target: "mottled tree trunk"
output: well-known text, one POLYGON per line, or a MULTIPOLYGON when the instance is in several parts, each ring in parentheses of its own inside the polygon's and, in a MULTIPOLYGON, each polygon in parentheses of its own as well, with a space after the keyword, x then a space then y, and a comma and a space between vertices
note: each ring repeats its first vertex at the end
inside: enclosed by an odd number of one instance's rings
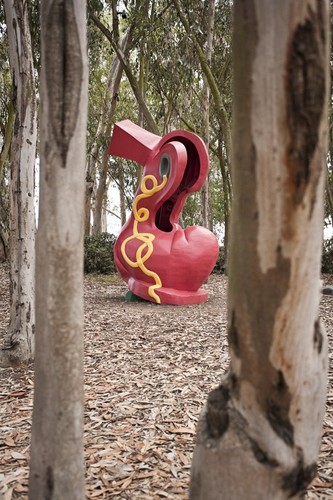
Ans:
POLYGON ((13 135, 10 154, 11 171, 10 188, 10 230, 9 234, 11 298, 10 319, 9 329, 5 339, 4 346, 0 351, 0 367, 17 365, 27 362, 33 358, 34 351, 35 305, 34 289, 35 281, 35 227, 34 204, 34 171, 37 135, 37 123, 34 69, 27 9, 27 3, 20 0, 5 0, 6 20, 8 35, 10 62, 13 78, 13 102, 16 110, 13 135))
POLYGON ((324 0, 281 0, 277 2, 235 0, 234 5, 234 75, 233 180, 234 194, 229 262, 228 318, 228 334, 231 358, 229 372, 222 384, 210 394, 198 428, 198 439, 193 461, 191 483, 191 499, 265 500, 299 498, 316 473, 316 464, 320 443, 325 401, 327 369, 327 341, 318 317, 320 294, 320 269, 327 138, 328 2, 324 0))
POLYGON ((84 487, 83 434, 83 258, 85 162, 87 111, 87 70, 85 0, 68 0, 61 2, 54 0, 44 0, 41 5, 41 35, 42 39, 41 90, 40 200, 39 223, 37 238, 36 309, 36 346, 34 403, 33 412, 29 498, 33 500, 82 500, 85 496, 84 487))

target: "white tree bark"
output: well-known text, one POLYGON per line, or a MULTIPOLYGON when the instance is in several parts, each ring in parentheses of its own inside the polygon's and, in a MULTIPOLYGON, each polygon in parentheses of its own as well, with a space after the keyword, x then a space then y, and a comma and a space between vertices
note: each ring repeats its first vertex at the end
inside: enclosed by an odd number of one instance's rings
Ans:
POLYGON ((233 174, 234 195, 229 263, 228 330, 231 358, 229 373, 222 385, 210 394, 198 430, 198 441, 193 460, 191 484, 191 499, 265 500, 299 498, 316 473, 316 464, 320 443, 326 391, 327 353, 326 338, 318 317, 320 294, 320 266, 327 138, 328 52, 328 27, 329 5, 326 0, 283 0, 276 2, 261 0, 238 1, 234 2, 234 144, 233 174))
POLYGON ((35 227, 34 204, 34 171, 37 135, 37 123, 35 85, 33 59, 27 9, 27 3, 22 0, 5 0, 6 21, 8 34, 10 62, 13 79, 13 99, 16 112, 10 156, 11 167, 10 204, 10 271, 11 293, 10 323, 3 347, 0 351, 0 367, 13 366, 28 362, 33 358, 34 348, 35 313, 34 291, 35 281, 35 227))
POLYGON ((84 214, 85 160, 87 109, 87 69, 85 0, 43 0, 41 7, 41 35, 42 39, 41 80, 41 131, 40 200, 39 223, 37 238, 35 391, 33 413, 29 499, 34 500, 50 499, 55 500, 80 500, 84 498, 83 428, 83 248, 84 214))

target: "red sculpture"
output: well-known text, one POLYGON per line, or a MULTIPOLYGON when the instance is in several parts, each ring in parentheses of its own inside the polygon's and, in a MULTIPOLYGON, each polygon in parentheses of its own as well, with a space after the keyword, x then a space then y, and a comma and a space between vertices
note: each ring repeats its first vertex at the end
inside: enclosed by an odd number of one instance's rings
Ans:
POLYGON ((218 243, 214 234, 205 228, 194 226, 183 229, 178 223, 180 213, 189 194, 200 189, 208 173, 208 157, 206 148, 202 140, 195 134, 185 131, 173 131, 162 138, 145 130, 128 120, 124 120, 115 125, 109 148, 109 154, 133 160, 144 166, 143 177, 134 199, 132 214, 122 229, 114 248, 115 263, 119 272, 128 285, 131 292, 144 299, 161 304, 192 304, 206 302, 208 292, 200 288, 211 272, 216 262, 218 254, 218 243))

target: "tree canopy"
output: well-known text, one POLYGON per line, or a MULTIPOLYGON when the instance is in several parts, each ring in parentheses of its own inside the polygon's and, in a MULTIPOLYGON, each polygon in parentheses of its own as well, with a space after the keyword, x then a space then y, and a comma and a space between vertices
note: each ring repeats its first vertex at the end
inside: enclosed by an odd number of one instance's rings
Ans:
MULTIPOLYGON (((209 18, 209 2, 181 0, 109 1, 90 0, 88 4, 89 101, 87 135, 87 171, 86 209, 89 215, 85 233, 105 231, 106 214, 116 206, 117 215, 121 218, 118 194, 115 200, 110 200, 109 187, 111 183, 119 190, 120 202, 126 209, 130 207, 140 174, 140 168, 130 162, 117 160, 105 155, 113 124, 117 121, 128 118, 154 133, 163 135, 173 129, 187 129, 204 137, 204 104, 206 85, 210 88, 209 103, 209 143, 210 163, 208 217, 210 227, 221 236, 228 230, 232 187, 231 144, 232 102, 232 2, 228 0, 216 0, 215 6, 211 55, 207 61, 207 33, 209 18), (120 60, 122 70, 121 79, 113 96, 109 94, 115 59, 120 60), (126 49, 123 44, 125 35, 129 37, 126 49)), ((0 146, 1 150, 0 163, 0 234, 3 248, 8 246, 8 198, 9 154, 15 113, 11 99, 12 87, 8 57, 7 31, 2 3, 0 9, 0 146)), ((36 77, 37 97, 39 87, 40 53, 39 2, 34 0, 28 4, 36 77)), ((185 224, 196 224, 200 221, 201 199, 197 192, 188 201, 182 214, 185 224)), ((328 175, 326 205, 327 222, 332 222, 333 201, 332 152, 330 147, 328 159, 328 175)), ((333 131, 332 111, 330 112, 330 139, 333 131)))

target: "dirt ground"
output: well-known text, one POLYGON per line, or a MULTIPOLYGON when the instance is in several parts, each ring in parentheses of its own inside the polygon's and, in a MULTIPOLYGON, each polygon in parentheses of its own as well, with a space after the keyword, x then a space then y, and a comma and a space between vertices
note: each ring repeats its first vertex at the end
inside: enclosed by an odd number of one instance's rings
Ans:
MULTIPOLYGON (((86 494, 88 499, 188 499, 189 474, 198 416, 209 391, 218 384, 228 363, 228 352, 226 336, 226 295, 227 277, 214 275, 206 285, 209 292, 208 303, 197 306, 157 306, 146 302, 130 303, 124 301, 126 287, 117 276, 99 277, 87 276, 85 280, 85 432, 86 494)), ((33 370, 31 366, 25 369, 0 369, 0 492, 5 500, 27 498, 29 447, 29 437, 31 425, 33 382, 33 370)), ((330 364, 327 404, 319 461, 318 477, 314 480, 305 497, 309 499, 333 499, 333 368, 330 364)), ((0 340, 6 329, 9 317, 8 272, 4 265, 0 265, 0 340)), ((333 355, 333 296, 323 296, 321 303, 321 315, 326 327, 330 343, 330 362, 333 355)), ((323 276, 325 284, 333 284, 333 276, 323 276)))

